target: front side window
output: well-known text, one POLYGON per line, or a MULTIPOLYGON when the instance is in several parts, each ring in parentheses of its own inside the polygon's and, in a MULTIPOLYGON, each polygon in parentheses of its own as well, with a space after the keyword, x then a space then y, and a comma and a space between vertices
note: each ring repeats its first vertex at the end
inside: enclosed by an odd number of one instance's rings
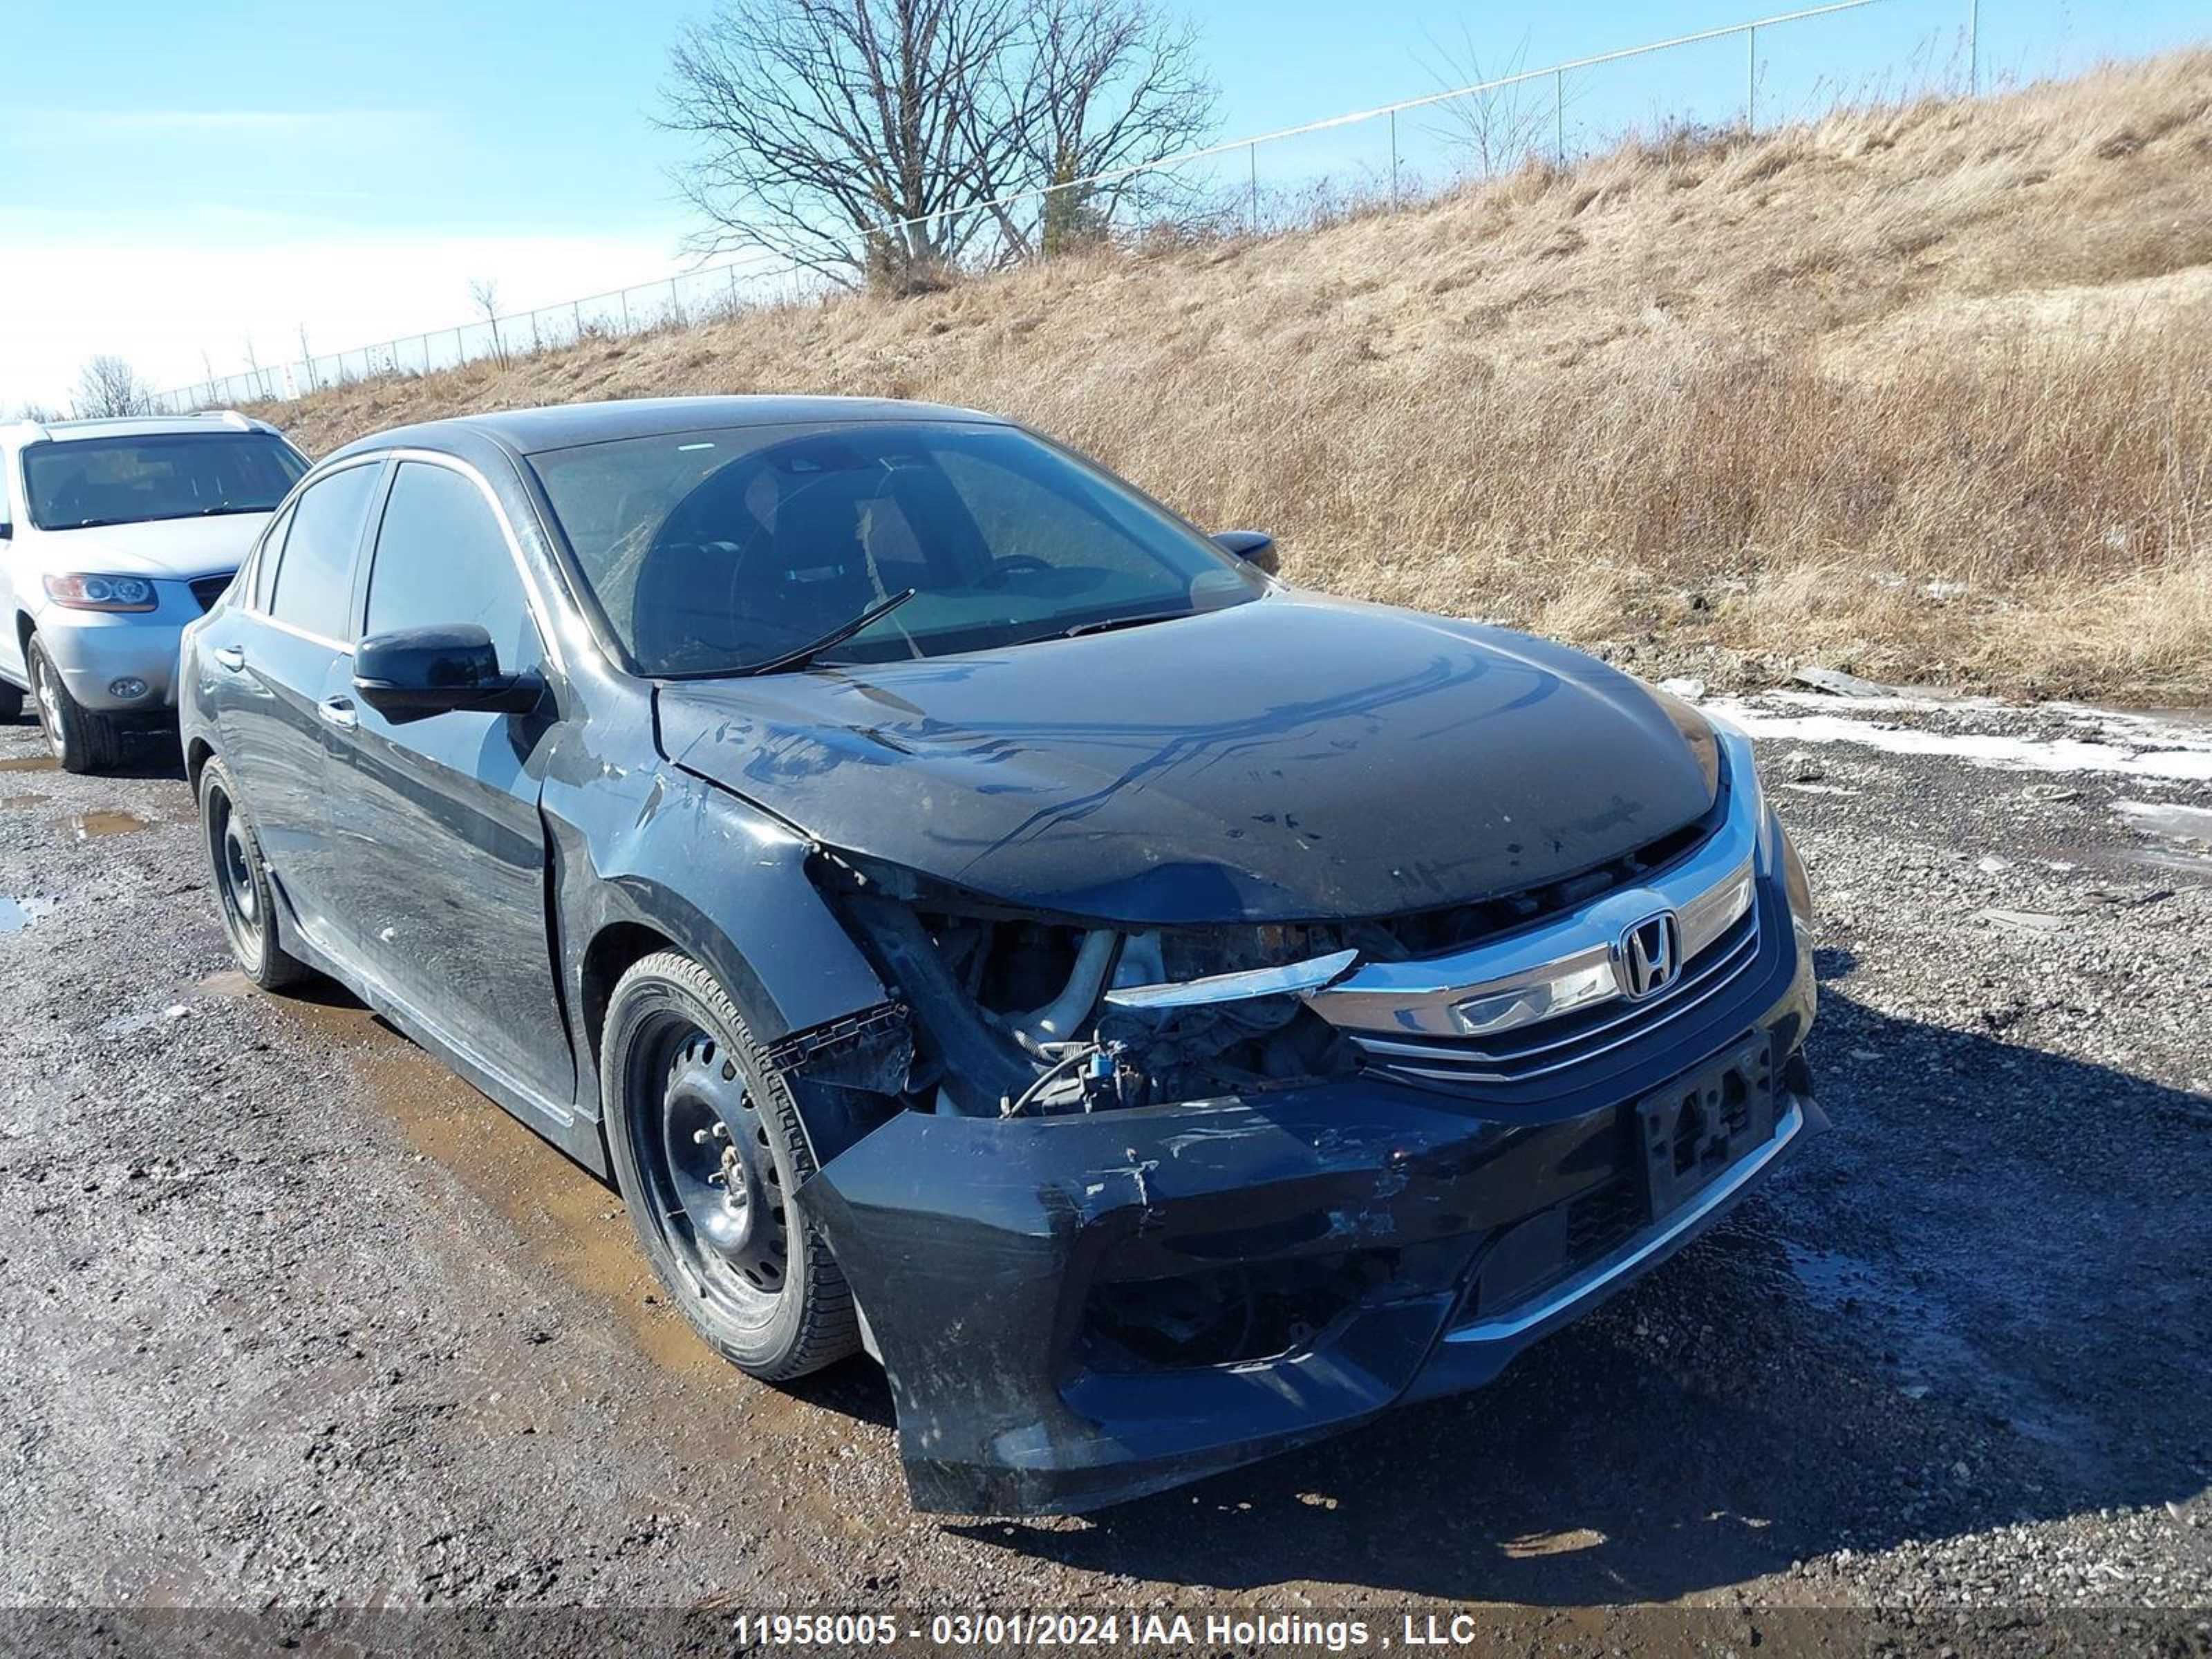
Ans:
POLYGON ((1218 608, 1259 596, 1263 579, 1126 486, 1029 434, 997 425, 890 422, 861 425, 750 427, 614 441, 538 454, 531 460, 601 612, 641 672, 656 675, 737 673, 815 641, 889 596, 913 587, 915 598, 818 659, 836 663, 932 657, 1054 638, 1073 629, 1218 608))
POLYGON ((317 637, 343 642, 349 641, 353 563, 380 465, 373 463, 344 468, 310 485, 297 500, 276 571, 268 611, 277 620, 317 637))
POLYGON ((364 635, 374 635, 410 628, 480 624, 489 631, 503 669, 511 672, 534 665, 541 654, 520 579, 499 520, 474 483, 463 474, 433 464, 406 462, 399 465, 384 511, 370 572, 364 635))
POLYGON ((307 471, 307 464, 288 444, 267 433, 177 434, 44 441, 27 446, 21 457, 27 508, 31 521, 44 531, 64 531, 130 523, 270 511, 307 471))

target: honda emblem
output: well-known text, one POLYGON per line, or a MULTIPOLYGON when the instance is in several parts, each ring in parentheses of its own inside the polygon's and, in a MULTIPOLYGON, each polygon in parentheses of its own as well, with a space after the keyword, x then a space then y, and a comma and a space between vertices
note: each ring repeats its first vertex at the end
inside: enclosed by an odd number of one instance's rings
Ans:
POLYGON ((1646 999, 1670 987, 1679 976, 1681 963, 1680 921, 1675 912, 1668 909, 1642 920, 1625 931, 1615 950, 1616 970, 1623 994, 1632 1000, 1646 999))

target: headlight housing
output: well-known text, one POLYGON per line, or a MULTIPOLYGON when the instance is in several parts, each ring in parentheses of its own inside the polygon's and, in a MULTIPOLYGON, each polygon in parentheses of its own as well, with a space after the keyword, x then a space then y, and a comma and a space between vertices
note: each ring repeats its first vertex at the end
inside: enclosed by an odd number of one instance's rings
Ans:
POLYGON ((1814 916, 1814 899, 1806 871, 1776 811, 1765 799, 1755 763, 1753 741, 1741 726, 1717 714, 1710 718, 1727 755, 1731 787, 1747 790, 1748 808, 1758 815, 1762 865, 1781 868, 1792 920, 1801 935, 1811 928, 1814 916))
POLYGON ((1646 686, 1645 690, 1671 719, 1703 774, 1709 799, 1718 791, 1720 768, 1719 749, 1714 726, 1701 711, 1680 698, 1656 687, 1646 686))
POLYGON ((158 599, 153 582, 137 576, 92 574, 66 574, 46 575, 43 582, 48 598, 58 605, 74 610, 109 612, 147 612, 157 609, 158 599))

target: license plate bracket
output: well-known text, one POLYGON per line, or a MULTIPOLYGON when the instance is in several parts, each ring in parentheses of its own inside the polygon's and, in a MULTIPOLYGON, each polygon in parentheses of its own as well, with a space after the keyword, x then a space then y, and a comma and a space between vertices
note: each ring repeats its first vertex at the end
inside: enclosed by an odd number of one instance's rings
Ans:
POLYGON ((1641 1148, 1650 1215, 1661 1221, 1693 1199, 1726 1170, 1772 1137, 1776 1121, 1774 1073, 1771 1045, 1764 1033, 1745 1038, 1724 1054, 1636 1100, 1631 1108, 1641 1148))

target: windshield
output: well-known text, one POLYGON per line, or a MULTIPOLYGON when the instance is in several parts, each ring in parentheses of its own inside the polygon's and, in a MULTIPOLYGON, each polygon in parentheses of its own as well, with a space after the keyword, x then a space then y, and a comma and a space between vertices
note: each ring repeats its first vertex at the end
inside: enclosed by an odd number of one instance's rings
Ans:
POLYGON ((540 454, 531 460, 608 625, 646 675, 738 673, 815 641, 908 587, 915 597, 812 660, 844 663, 938 656, 1052 637, 1089 625, 1179 616, 1245 601, 1264 592, 1264 578, 1124 485, 1029 434, 1000 426, 918 422, 738 428, 611 441, 540 454))
POLYGON ((32 523, 46 531, 272 510, 307 469, 307 463, 288 444, 269 434, 245 432, 162 434, 38 442, 24 448, 21 458, 27 503, 32 523))

